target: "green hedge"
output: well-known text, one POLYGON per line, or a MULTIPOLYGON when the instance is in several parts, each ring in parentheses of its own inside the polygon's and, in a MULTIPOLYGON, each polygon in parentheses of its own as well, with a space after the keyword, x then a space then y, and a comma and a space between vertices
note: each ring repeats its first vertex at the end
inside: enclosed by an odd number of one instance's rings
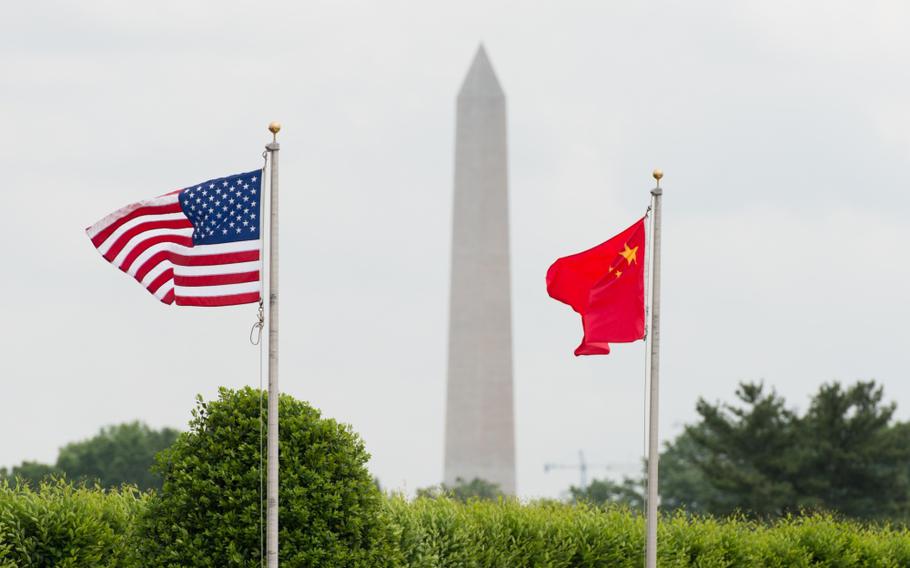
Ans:
MULTIPOLYGON (((380 543, 388 557, 408 567, 627 567, 643 565, 643 519, 627 510, 545 502, 522 505, 515 501, 458 503, 445 499, 419 499, 412 501, 394 497, 386 499, 380 515, 389 525, 392 541, 380 543)), ((665 518, 660 527, 660 566, 665 567, 792 567, 809 566, 858 567, 863 566, 910 567, 910 531, 886 526, 866 526, 821 515, 790 518, 768 526, 741 519, 719 520, 678 515, 665 518)), ((31 489, 0 484, 0 568, 53 567, 130 568, 144 566, 143 558, 134 557, 137 547, 136 520, 147 507, 150 497, 130 489, 115 491, 75 487, 59 481, 31 489)))
POLYGON ((120 491, 115 491, 74 486, 63 481, 43 482, 34 490, 24 483, 12 487, 4 480, 0 485, 0 568, 48 567, 63 568, 89 567, 96 568, 130 567, 141 565, 133 559, 133 532, 138 515, 145 507, 148 497, 134 489, 126 488, 120 491))
MULTIPOLYGON (((424 568, 437 567, 637 567, 643 565, 644 519, 620 508, 602 509, 590 506, 543 502, 522 505, 516 501, 459 503, 445 499, 420 499, 409 502, 400 498, 391 498, 387 504, 393 524, 397 527, 398 543, 408 566, 424 568)), ((741 519, 692 518, 680 514, 664 518, 659 528, 659 565, 663 567, 794 567, 807 566, 862 567, 871 566, 910 567, 910 531, 883 526, 868 526, 837 520, 828 515, 813 515, 786 519, 769 526, 741 519)))

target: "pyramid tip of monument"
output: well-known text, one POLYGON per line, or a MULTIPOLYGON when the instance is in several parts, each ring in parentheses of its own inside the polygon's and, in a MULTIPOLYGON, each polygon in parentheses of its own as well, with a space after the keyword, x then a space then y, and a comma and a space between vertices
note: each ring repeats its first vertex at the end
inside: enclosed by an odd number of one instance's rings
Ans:
POLYGON ((459 97, 504 97, 504 93, 492 65, 483 42, 480 42, 470 67, 459 92, 459 97))

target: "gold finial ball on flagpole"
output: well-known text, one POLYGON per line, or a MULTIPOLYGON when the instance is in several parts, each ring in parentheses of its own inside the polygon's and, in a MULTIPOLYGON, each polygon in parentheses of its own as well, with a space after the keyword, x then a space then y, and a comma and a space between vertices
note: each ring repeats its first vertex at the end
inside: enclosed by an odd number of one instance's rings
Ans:
POLYGON ((271 122, 268 127, 268 130, 275 135, 281 130, 281 124, 278 122, 271 122))
POLYGON ((663 173, 661 169, 654 169, 652 173, 652 177, 659 182, 662 178, 664 174, 663 173))

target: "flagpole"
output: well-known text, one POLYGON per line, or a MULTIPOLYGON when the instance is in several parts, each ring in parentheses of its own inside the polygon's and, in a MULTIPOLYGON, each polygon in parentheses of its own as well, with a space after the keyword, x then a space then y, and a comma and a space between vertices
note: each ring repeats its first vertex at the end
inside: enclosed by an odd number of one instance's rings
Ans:
POLYGON ((266 145, 270 167, 270 218, 269 241, 269 304, 268 327, 269 362, 267 450, 267 534, 266 543, 268 568, 278 568, 279 457, 279 424, 278 415, 279 399, 278 376, 278 332, 279 328, 278 307, 278 215, 279 211, 278 190, 278 154, 280 147, 276 137, 282 126, 278 122, 272 122, 268 127, 273 136, 272 142, 266 145))
POLYGON ((659 380, 660 266, 661 230, 661 202, 662 190, 659 185, 664 173, 657 168, 652 174, 657 183, 655 188, 650 191, 653 197, 653 217, 652 244, 653 264, 651 274, 651 319, 649 331, 650 337, 649 426, 648 454, 647 513, 646 568, 657 568, 658 486, 658 473, 659 451, 658 434, 659 380))

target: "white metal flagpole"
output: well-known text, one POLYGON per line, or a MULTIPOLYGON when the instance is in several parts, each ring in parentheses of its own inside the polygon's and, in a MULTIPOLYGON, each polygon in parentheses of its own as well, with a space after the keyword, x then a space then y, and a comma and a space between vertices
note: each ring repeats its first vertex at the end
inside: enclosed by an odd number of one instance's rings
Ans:
POLYGON ((658 473, 659 451, 658 439, 659 377, 660 270, 661 224, 661 202, 662 190, 659 185, 663 174, 658 168, 652 174, 657 183, 651 193, 653 197, 652 263, 651 280, 651 319, 649 331, 650 337, 649 425, 648 431, 647 496, 647 513, 646 568, 657 568, 658 485, 658 473))
POLYGON ((273 136, 272 142, 266 145, 270 167, 270 218, 269 241, 269 296, 268 331, 269 344, 267 455, 267 568, 278 568, 279 454, 279 423, 278 416, 279 398, 278 375, 278 332, 279 328, 278 307, 278 219, 279 208, 278 197, 279 180, 278 173, 278 153, 280 148, 276 137, 282 126, 278 122, 272 122, 268 127, 273 136))

